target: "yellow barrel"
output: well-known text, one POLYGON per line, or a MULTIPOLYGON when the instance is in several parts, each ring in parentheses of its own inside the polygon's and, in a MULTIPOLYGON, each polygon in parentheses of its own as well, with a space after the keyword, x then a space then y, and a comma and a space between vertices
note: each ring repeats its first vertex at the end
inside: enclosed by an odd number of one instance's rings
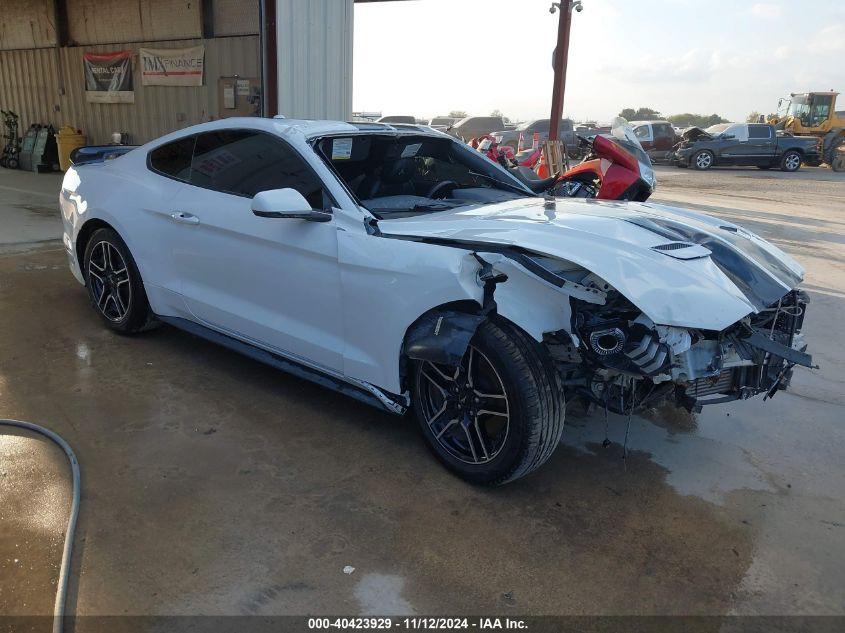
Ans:
POLYGON ((71 166, 70 157, 71 152, 75 149, 86 145, 86 137, 78 132, 73 126, 65 125, 55 135, 58 148, 60 170, 65 171, 71 166))

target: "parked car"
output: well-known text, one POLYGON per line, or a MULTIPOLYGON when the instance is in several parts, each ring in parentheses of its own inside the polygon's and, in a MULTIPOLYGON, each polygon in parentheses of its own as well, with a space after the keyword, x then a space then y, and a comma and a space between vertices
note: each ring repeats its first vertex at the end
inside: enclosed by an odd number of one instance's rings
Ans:
POLYGON ((428 125, 434 129, 445 132, 450 127, 456 123, 458 119, 453 117, 436 117, 429 120, 428 125))
POLYGON ((575 125, 575 134, 586 138, 590 138, 598 134, 605 134, 610 133, 612 126, 608 125, 575 125))
POLYGON ((675 146, 680 139, 671 124, 664 120, 656 120, 652 121, 634 121, 630 122, 635 134, 643 148, 653 160, 665 160, 669 158, 675 146))
POLYGON ((60 206, 69 265, 105 326, 122 334, 137 333, 162 321, 398 415, 412 408, 428 445, 447 467, 474 483, 499 484, 522 477, 546 461, 560 441, 567 396, 627 414, 664 400, 692 409, 711 400, 738 399, 786 388, 793 364, 810 364, 801 335, 807 297, 797 289, 804 270, 781 250, 731 222, 664 205, 538 198, 509 172, 466 145, 437 131, 409 128, 373 130, 371 124, 253 118, 230 118, 188 127, 136 148, 107 146, 77 153, 61 184, 60 206))
MULTIPOLYGON (((507 145, 516 150, 518 146, 519 136, 523 134, 525 147, 531 147, 533 140, 533 133, 539 133, 539 143, 543 143, 548 139, 550 128, 550 118, 528 121, 518 125, 513 130, 502 130, 494 131, 492 135, 500 145, 507 145)), ((561 119, 559 131, 560 140, 564 141, 567 149, 577 147, 577 141, 572 120, 568 119, 561 119)))
POLYGON ((793 172, 798 170, 802 164, 820 165, 822 157, 819 139, 777 133, 774 126, 765 124, 727 123, 714 125, 704 130, 695 126, 685 131, 672 159, 675 164, 682 167, 691 166, 702 171, 718 165, 755 165, 763 170, 778 166, 784 171, 793 172))
POLYGON ((474 138, 478 138, 491 133, 497 130, 503 130, 508 128, 502 117, 494 116, 487 116, 483 117, 473 116, 463 118, 457 122, 446 130, 448 134, 467 142, 474 138))
POLYGON ((405 124, 411 124, 413 125, 417 123, 415 116, 405 115, 390 115, 388 116, 384 116, 378 119, 377 122, 390 124, 394 123, 405 124))

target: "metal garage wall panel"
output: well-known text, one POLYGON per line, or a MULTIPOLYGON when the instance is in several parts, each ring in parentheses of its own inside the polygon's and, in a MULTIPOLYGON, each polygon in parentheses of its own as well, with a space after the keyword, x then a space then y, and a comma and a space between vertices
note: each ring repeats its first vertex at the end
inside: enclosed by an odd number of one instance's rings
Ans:
POLYGON ((352 109, 352 70, 353 0, 276 0, 277 13, 278 75, 278 112, 288 117, 349 120, 352 109))
POLYGON ((91 143, 108 143, 112 132, 130 132, 134 142, 142 143, 174 130, 218 117, 217 77, 238 74, 247 77, 259 77, 259 44, 257 35, 206 40, 193 39, 162 42, 141 42, 119 46, 134 51, 133 66, 135 93, 135 104, 107 104, 87 103, 85 99, 82 57, 85 52, 108 52, 118 47, 107 45, 20 51, 0 51, 0 107, 16 111, 21 117, 22 132, 31 122, 50 123, 57 127, 67 123, 81 129, 91 143), (198 87, 142 86, 139 75, 137 52, 140 47, 161 48, 178 48, 194 46, 204 44, 206 48, 204 86, 198 87))
POLYGON ((56 42, 55 21, 53 17, 53 0, 14 0, 12 6, 8 6, 12 2, 6 3, 0 9, 0 50, 6 50, 36 48, 54 46, 56 42))
POLYGON ((159 41, 192 38, 202 37, 201 22, 201 0, 135 0, 131 2, 124 0, 66 0, 70 43, 81 45, 120 42, 159 41))
POLYGON ((212 6, 213 10, 214 36, 255 35, 259 34, 259 0, 214 0, 212 6))
POLYGON ((55 79, 58 55, 57 48, 42 48, 26 50, 0 51, 0 108, 14 111, 21 117, 20 124, 21 135, 32 122, 51 122, 56 115, 55 106, 59 105, 57 87, 55 79))

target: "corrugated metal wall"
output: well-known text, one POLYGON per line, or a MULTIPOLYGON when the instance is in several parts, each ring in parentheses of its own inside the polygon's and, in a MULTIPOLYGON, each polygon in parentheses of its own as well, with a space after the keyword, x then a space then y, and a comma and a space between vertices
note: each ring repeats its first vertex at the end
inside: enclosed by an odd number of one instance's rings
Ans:
POLYGON ((0 0, 0 49, 4 50, 32 48, 54 46, 56 41, 53 0, 13 0, 14 4, 4 0, 0 0))
POLYGON ((69 43, 78 45, 101 44, 120 42, 155 41, 202 37, 200 4, 199 0, 139 0, 131 2, 124 0, 67 0, 69 43))
POLYGON ((245 2, 241 0, 214 0, 212 6, 213 10, 214 36, 246 35, 259 33, 259 2, 245 2))
MULTIPOLYGON (((234 35, 258 29, 258 0, 216 0, 212 5, 215 37, 207 40, 199 39, 202 23, 201 3, 197 0, 67 0, 68 36, 73 46, 55 48, 53 0, 0 0, 3 38, 0 49, 0 107, 20 113, 22 132, 32 123, 50 123, 57 127, 66 123, 82 129, 90 143, 108 142, 112 132, 130 132, 135 142, 143 142, 173 130, 218 117, 218 77, 236 75, 258 78, 260 74, 260 44, 258 35, 234 35), (82 56, 86 52, 110 52, 125 49, 187 47, 202 43, 206 46, 204 86, 200 87, 141 86, 136 54, 134 64, 135 104, 98 104, 85 102, 82 56), (8 39, 11 23, 16 25, 8 39)), ((288 117, 350 119, 352 106, 352 70, 353 0, 276 0, 278 57, 278 111, 288 117)))
POLYGON ((170 131, 218 117, 218 77, 237 74, 247 77, 259 77, 259 38, 255 36, 196 39, 161 42, 141 42, 129 44, 5 51, 0 51, 0 107, 13 110, 21 116, 21 133, 32 123, 52 123, 56 128, 66 123, 81 129, 87 135, 89 143, 107 143, 112 132, 130 132, 134 142, 145 142, 170 131), (140 47, 175 48, 194 46, 200 43, 206 44, 204 86, 198 87, 142 86, 136 56, 133 60, 135 104, 108 104, 86 103, 85 97, 82 59, 84 52, 105 52, 127 49, 137 52, 140 47))
POLYGON ((277 0, 276 7, 278 62, 278 112, 288 117, 346 120, 351 119, 352 105, 353 0, 277 0))

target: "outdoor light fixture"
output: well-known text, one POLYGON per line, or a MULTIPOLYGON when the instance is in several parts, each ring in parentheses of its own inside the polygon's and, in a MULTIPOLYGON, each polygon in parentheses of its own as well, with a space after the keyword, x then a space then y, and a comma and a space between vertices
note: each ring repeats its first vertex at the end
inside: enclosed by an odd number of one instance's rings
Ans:
MULTIPOLYGON (((583 9, 583 5, 581 0, 576 0, 571 3, 571 8, 580 13, 583 9)), ((553 2, 549 10, 550 14, 554 14, 560 7, 561 2, 553 2)))

